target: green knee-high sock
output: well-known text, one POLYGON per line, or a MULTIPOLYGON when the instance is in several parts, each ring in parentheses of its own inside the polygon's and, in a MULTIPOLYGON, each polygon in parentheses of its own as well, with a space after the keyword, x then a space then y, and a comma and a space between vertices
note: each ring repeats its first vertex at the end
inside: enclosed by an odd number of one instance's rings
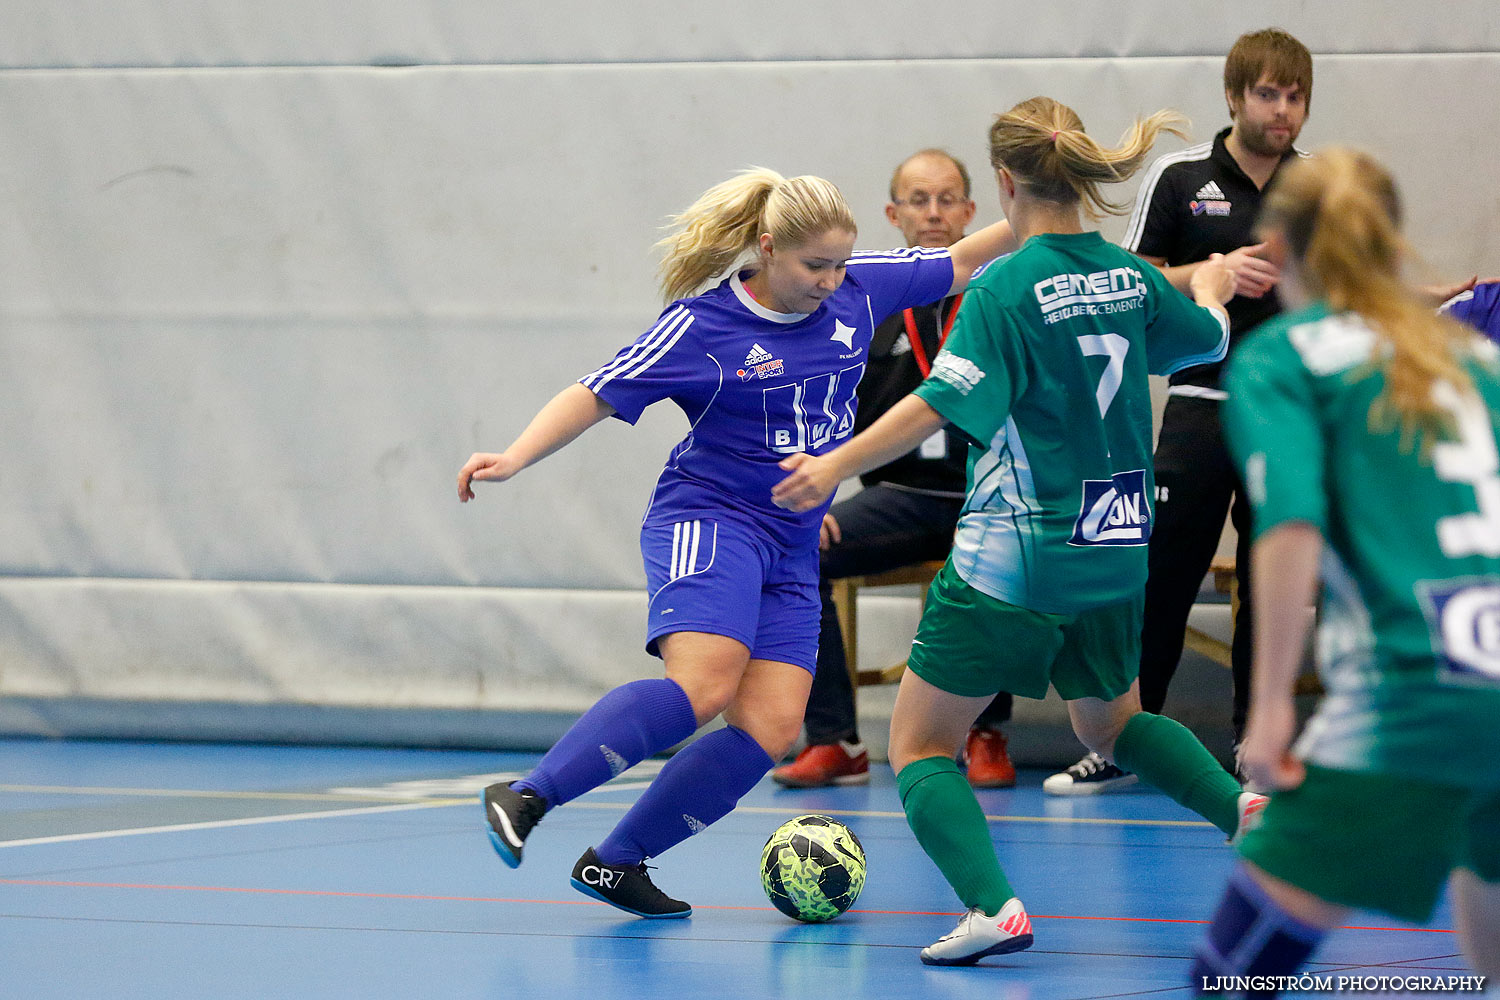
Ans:
POLYGON ((1170 718, 1142 711, 1131 718, 1117 739, 1114 748, 1115 763, 1121 768, 1135 773, 1180 804, 1204 817, 1228 835, 1235 834, 1238 823, 1238 797, 1242 790, 1238 782, 1224 770, 1190 730, 1170 718))
POLYGON ((907 819, 922 848, 937 865, 966 907, 977 907, 989 914, 996 914, 1015 894, 1000 866, 986 820, 970 785, 950 757, 933 757, 912 762, 898 773, 898 786, 907 819))

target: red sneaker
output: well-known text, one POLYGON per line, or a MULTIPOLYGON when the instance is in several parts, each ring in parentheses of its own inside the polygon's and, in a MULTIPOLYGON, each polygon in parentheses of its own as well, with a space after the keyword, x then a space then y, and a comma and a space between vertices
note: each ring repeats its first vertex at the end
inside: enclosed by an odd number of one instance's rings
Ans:
POLYGON ((807 746, 797 757, 794 762, 774 769, 770 774, 775 782, 786 787, 809 788, 837 785, 866 784, 869 779, 869 767, 868 754, 863 744, 841 743, 836 744, 807 746))
POLYGON ((1007 740, 1004 734, 996 730, 975 728, 968 733, 964 755, 967 766, 968 781, 974 788, 1009 788, 1015 786, 1017 778, 1015 768, 1007 754, 1007 740))

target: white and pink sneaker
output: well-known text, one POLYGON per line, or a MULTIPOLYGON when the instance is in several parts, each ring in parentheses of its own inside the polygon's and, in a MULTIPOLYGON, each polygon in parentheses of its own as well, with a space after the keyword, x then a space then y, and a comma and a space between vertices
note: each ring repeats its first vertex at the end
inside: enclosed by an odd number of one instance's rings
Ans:
POLYGON ((1235 834, 1230 839, 1230 844, 1237 845, 1246 833, 1258 826, 1261 820, 1263 811, 1269 800, 1267 796, 1256 792, 1246 791, 1241 793, 1238 799, 1239 818, 1235 834))
POLYGON ((920 956, 923 964, 950 966, 971 965, 986 956, 1012 953, 1028 949, 1033 943, 1032 925, 1020 898, 1011 898, 996 915, 988 915, 978 908, 972 908, 962 917, 954 930, 923 950, 920 956))

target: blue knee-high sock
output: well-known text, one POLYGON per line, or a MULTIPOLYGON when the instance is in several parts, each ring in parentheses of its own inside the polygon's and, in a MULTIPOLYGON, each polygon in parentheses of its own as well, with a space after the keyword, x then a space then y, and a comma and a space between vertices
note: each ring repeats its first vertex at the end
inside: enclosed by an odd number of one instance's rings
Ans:
POLYGON ((1289 976, 1296 972, 1310 956, 1326 933, 1321 928, 1302 922, 1280 908, 1242 865, 1237 867, 1221 900, 1207 933, 1195 949, 1195 958, 1190 973, 1190 984, 1195 993, 1239 993, 1229 984, 1236 977, 1260 977, 1289 976))
POLYGON ((649 756, 662 751, 692 735, 697 726, 692 706, 680 684, 664 678, 630 682, 607 693, 568 730, 529 774, 515 785, 544 797, 550 808, 558 806, 600 785, 649 756))
POLYGON ((632 865, 658 855, 731 812, 738 801, 775 765, 762 747, 743 730, 729 726, 703 736, 672 757, 653 782, 596 850, 600 860, 609 865, 632 865))

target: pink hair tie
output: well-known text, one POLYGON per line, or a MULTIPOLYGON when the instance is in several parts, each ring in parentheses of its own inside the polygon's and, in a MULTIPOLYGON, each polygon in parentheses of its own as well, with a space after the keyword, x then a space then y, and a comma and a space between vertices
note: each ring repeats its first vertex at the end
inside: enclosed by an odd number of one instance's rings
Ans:
POLYGON ((1059 133, 1058 131, 1052 131, 1050 135, 1050 141, 1055 144, 1059 133))

